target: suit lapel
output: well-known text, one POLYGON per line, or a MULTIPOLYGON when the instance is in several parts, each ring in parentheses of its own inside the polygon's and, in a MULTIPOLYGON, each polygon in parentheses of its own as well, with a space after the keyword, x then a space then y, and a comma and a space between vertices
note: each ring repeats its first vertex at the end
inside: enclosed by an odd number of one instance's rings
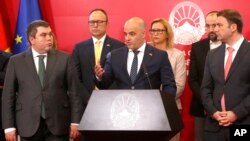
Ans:
POLYGON ((136 80, 137 80, 143 76, 145 77, 145 76, 144 73, 145 75, 144 68, 149 68, 147 67, 149 62, 151 62, 152 56, 153 56, 153 52, 152 48, 150 48, 147 44, 144 52, 144 54, 143 59, 141 64, 140 69, 137 76, 136 80))
POLYGON ((111 46, 110 39, 107 35, 106 37, 103 45, 101 56, 101 62, 100 62, 103 67, 104 65, 106 59, 106 55, 111 51, 111 46))
POLYGON ((245 55, 249 49, 247 46, 248 41, 244 40, 241 45, 235 57, 231 66, 226 80, 228 80, 232 73, 235 71, 241 60, 245 55))
POLYGON ((37 71, 35 65, 33 56, 32 51, 30 48, 26 53, 25 56, 25 61, 27 65, 28 68, 30 68, 26 70, 29 71, 30 71, 31 76, 35 79, 35 81, 41 85, 39 77, 37 73, 37 71))
POLYGON ((46 70, 44 82, 44 87, 46 87, 47 83, 45 82, 49 82, 48 81, 51 76, 52 74, 53 76, 53 72, 56 72, 52 70, 54 69, 56 63, 57 57, 57 52, 56 50, 52 50, 48 52, 47 61, 46 70))
POLYGON ((225 44, 222 45, 217 48, 220 49, 218 56, 219 59, 218 60, 214 60, 215 62, 213 63, 217 63, 218 61, 218 67, 219 65, 218 70, 219 68, 218 72, 219 74, 218 75, 220 80, 224 82, 225 81, 224 72, 224 65, 225 51, 225 44))
POLYGON ((207 54, 210 49, 210 40, 209 39, 207 40, 206 41, 203 48, 201 46, 200 50, 201 49, 200 53, 204 53, 204 54, 200 56, 203 56, 205 61, 207 54), (203 50, 204 50, 204 51, 203 52, 203 50))
POLYGON ((87 59, 89 60, 89 64, 91 64, 92 68, 91 66, 92 72, 94 72, 95 62, 95 56, 94 47, 93 40, 91 37, 91 40, 90 38, 86 47, 86 52, 88 52, 87 55, 88 53, 88 58, 87 59))
POLYGON ((122 50, 124 51, 123 54, 124 56, 122 58, 122 63, 121 61, 122 65, 120 66, 124 67, 121 69, 125 71, 123 72, 126 72, 126 76, 128 81, 129 79, 131 84, 132 83, 127 69, 127 65, 128 51, 129 53, 128 47, 127 47, 122 50))

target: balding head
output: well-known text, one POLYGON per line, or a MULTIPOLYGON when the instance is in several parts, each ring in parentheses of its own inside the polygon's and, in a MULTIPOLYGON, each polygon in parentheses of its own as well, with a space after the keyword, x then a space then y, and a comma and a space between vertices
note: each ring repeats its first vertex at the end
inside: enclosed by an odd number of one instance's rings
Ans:
POLYGON ((141 28, 141 30, 146 30, 146 26, 144 20, 138 17, 132 17, 134 18, 129 18, 131 19, 127 20, 124 26, 125 29, 125 26, 131 26, 131 25, 141 28))
POLYGON ((144 20, 138 17, 134 17, 126 21, 126 23, 124 25, 125 44, 127 45, 129 49, 135 50, 141 47, 142 45, 145 41, 145 36, 146 28, 144 20))

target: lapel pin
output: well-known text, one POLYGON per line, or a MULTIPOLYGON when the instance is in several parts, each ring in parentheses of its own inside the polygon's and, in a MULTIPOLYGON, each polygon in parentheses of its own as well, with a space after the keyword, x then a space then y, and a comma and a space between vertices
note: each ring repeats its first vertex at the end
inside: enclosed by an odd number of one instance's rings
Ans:
POLYGON ((153 54, 151 53, 148 54, 151 56, 153 56, 153 54))
POLYGON ((110 47, 110 44, 105 45, 109 47, 110 47))

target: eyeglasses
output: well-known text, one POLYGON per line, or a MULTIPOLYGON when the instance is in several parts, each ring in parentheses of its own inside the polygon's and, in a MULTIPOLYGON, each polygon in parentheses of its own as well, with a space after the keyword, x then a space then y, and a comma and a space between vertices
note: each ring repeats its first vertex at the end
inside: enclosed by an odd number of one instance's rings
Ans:
POLYGON ((91 26, 96 25, 94 24, 100 25, 108 21, 99 20, 93 21, 95 20, 92 21, 88 21, 88 24, 91 26))
POLYGON ((156 34, 154 33, 161 34, 167 31, 165 30, 167 29, 151 29, 149 30, 151 34, 156 34))

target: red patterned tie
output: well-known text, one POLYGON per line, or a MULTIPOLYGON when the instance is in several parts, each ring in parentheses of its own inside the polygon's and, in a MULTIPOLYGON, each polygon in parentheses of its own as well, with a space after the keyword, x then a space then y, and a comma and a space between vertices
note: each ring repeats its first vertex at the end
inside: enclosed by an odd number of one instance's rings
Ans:
MULTIPOLYGON (((228 73, 232 63, 232 57, 234 49, 231 47, 229 47, 227 48, 228 52, 228 56, 224 70, 224 76, 225 80, 226 80, 228 73)), ((221 103, 222 111, 226 111, 225 102, 225 98, 223 93, 221 100, 221 103)))

